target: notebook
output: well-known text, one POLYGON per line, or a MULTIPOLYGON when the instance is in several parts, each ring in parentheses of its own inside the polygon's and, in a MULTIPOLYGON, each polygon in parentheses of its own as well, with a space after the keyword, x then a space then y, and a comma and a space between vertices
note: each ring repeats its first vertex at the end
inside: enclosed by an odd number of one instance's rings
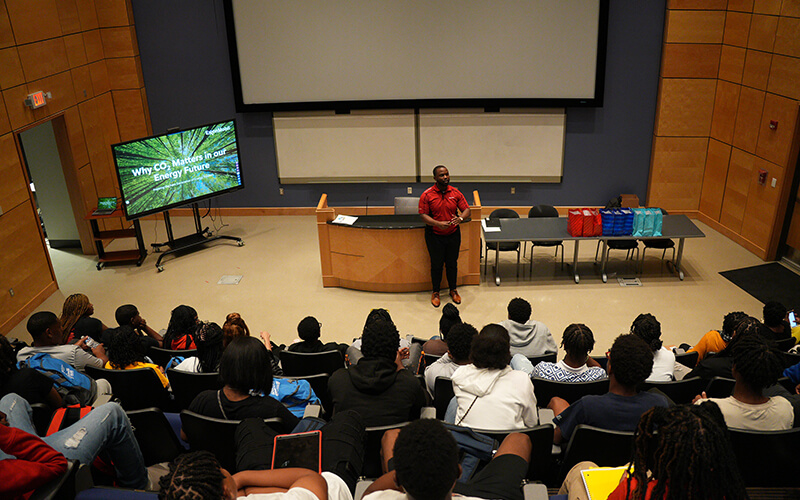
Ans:
POLYGON ((107 215, 113 213, 117 208, 117 197, 98 197, 97 209, 91 215, 107 215))

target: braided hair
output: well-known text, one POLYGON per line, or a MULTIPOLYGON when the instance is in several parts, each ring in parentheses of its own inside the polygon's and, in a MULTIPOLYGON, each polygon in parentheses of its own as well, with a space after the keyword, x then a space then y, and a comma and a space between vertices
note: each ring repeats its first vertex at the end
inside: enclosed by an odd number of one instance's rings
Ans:
POLYGON ((738 341, 732 350, 733 364, 735 369, 739 374, 743 382, 753 390, 759 391, 767 387, 775 385, 783 370, 781 355, 774 344, 754 331, 750 330, 741 334, 738 341))
POLYGON ((207 451, 197 451, 181 455, 169 464, 169 472, 160 478, 160 490, 157 497, 162 500, 190 500, 219 499, 224 497, 223 476, 220 464, 213 454, 207 451))
POLYGON ((453 303, 447 303, 442 310, 442 315, 439 322, 439 329, 442 340, 446 340, 446 336, 454 325, 462 323, 459 311, 453 303))
POLYGON ((746 499, 747 495, 729 439, 723 416, 715 403, 707 402, 700 405, 683 405, 666 408, 654 407, 643 414, 635 431, 634 444, 634 459, 628 469, 627 490, 626 498, 637 500, 647 498, 654 500, 677 499, 727 500, 746 499), (647 490, 651 480, 657 481, 648 497, 647 490), (632 478, 636 480, 635 490, 631 491, 632 478))
POLYGON ((66 298, 62 308, 62 313, 60 319, 64 334, 64 340, 68 337, 77 321, 86 314, 90 308, 91 304, 87 296, 80 293, 70 295, 66 298))
POLYGON ((584 324, 579 324, 573 323, 568 326, 563 333, 561 346, 565 349, 568 354, 578 357, 583 357, 588 355, 593 349, 595 342, 592 331, 584 324))
POLYGON ((722 328, 720 332, 721 337, 726 343, 731 341, 735 333, 737 327, 740 322, 749 317, 745 312, 738 311, 728 313, 724 316, 722 328))
POLYGON ((653 352, 658 351, 662 346, 662 341, 660 340, 661 332, 661 325, 653 315, 648 313, 641 314, 633 321, 630 332, 645 341, 653 352))
POLYGON ((165 334, 163 338, 163 346, 167 349, 172 349, 172 343, 179 340, 185 336, 189 336, 191 341, 186 341, 187 349, 190 344, 195 342, 194 334, 197 328, 197 313, 195 309, 187 305, 180 305, 172 310, 170 320, 165 334))
POLYGON ((743 337, 752 333, 763 334, 764 329, 766 328, 760 321, 755 318, 749 316, 740 320, 734 331, 734 335, 730 342, 716 355, 720 357, 732 357, 733 350, 743 337))

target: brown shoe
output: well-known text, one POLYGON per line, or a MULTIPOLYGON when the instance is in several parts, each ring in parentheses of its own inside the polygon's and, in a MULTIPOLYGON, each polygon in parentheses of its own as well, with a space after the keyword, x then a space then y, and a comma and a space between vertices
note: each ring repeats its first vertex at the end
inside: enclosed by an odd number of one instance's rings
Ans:
POLYGON ((452 289, 449 293, 452 299, 455 304, 461 304, 461 298, 456 289, 452 289))
POLYGON ((435 307, 439 307, 441 302, 440 299, 439 292, 432 292, 431 300, 431 304, 435 307))

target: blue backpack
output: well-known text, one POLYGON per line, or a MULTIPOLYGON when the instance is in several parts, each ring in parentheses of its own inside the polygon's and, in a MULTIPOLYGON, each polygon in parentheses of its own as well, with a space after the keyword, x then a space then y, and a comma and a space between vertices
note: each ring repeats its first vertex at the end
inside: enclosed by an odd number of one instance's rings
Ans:
POLYGON ((290 412, 299 418, 302 418, 307 404, 320 404, 320 400, 315 394, 308 381, 304 380, 295 380, 280 378, 274 378, 270 396, 284 404, 290 412))
POLYGON ((71 365, 46 353, 38 353, 16 364, 19 369, 27 367, 34 369, 52 380, 56 389, 64 399, 66 404, 89 404, 93 401, 96 391, 94 381, 71 365))

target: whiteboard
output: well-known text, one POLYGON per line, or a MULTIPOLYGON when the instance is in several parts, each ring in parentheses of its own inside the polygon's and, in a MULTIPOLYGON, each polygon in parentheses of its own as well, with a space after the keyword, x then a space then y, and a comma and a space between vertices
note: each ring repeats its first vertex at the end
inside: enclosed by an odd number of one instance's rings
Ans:
POLYGON ((417 177, 415 116, 413 110, 392 110, 388 111, 354 111, 350 114, 335 115, 331 112, 297 112, 273 114, 274 135, 279 180, 283 184, 346 182, 415 182, 417 177))
POLYGON ((561 182, 563 171, 563 160, 566 116, 563 109, 526 110, 502 110, 498 113, 485 113, 478 111, 453 111, 419 110, 419 140, 420 162, 423 172, 437 165, 445 165, 460 182, 503 182, 510 181, 552 183, 561 182))

